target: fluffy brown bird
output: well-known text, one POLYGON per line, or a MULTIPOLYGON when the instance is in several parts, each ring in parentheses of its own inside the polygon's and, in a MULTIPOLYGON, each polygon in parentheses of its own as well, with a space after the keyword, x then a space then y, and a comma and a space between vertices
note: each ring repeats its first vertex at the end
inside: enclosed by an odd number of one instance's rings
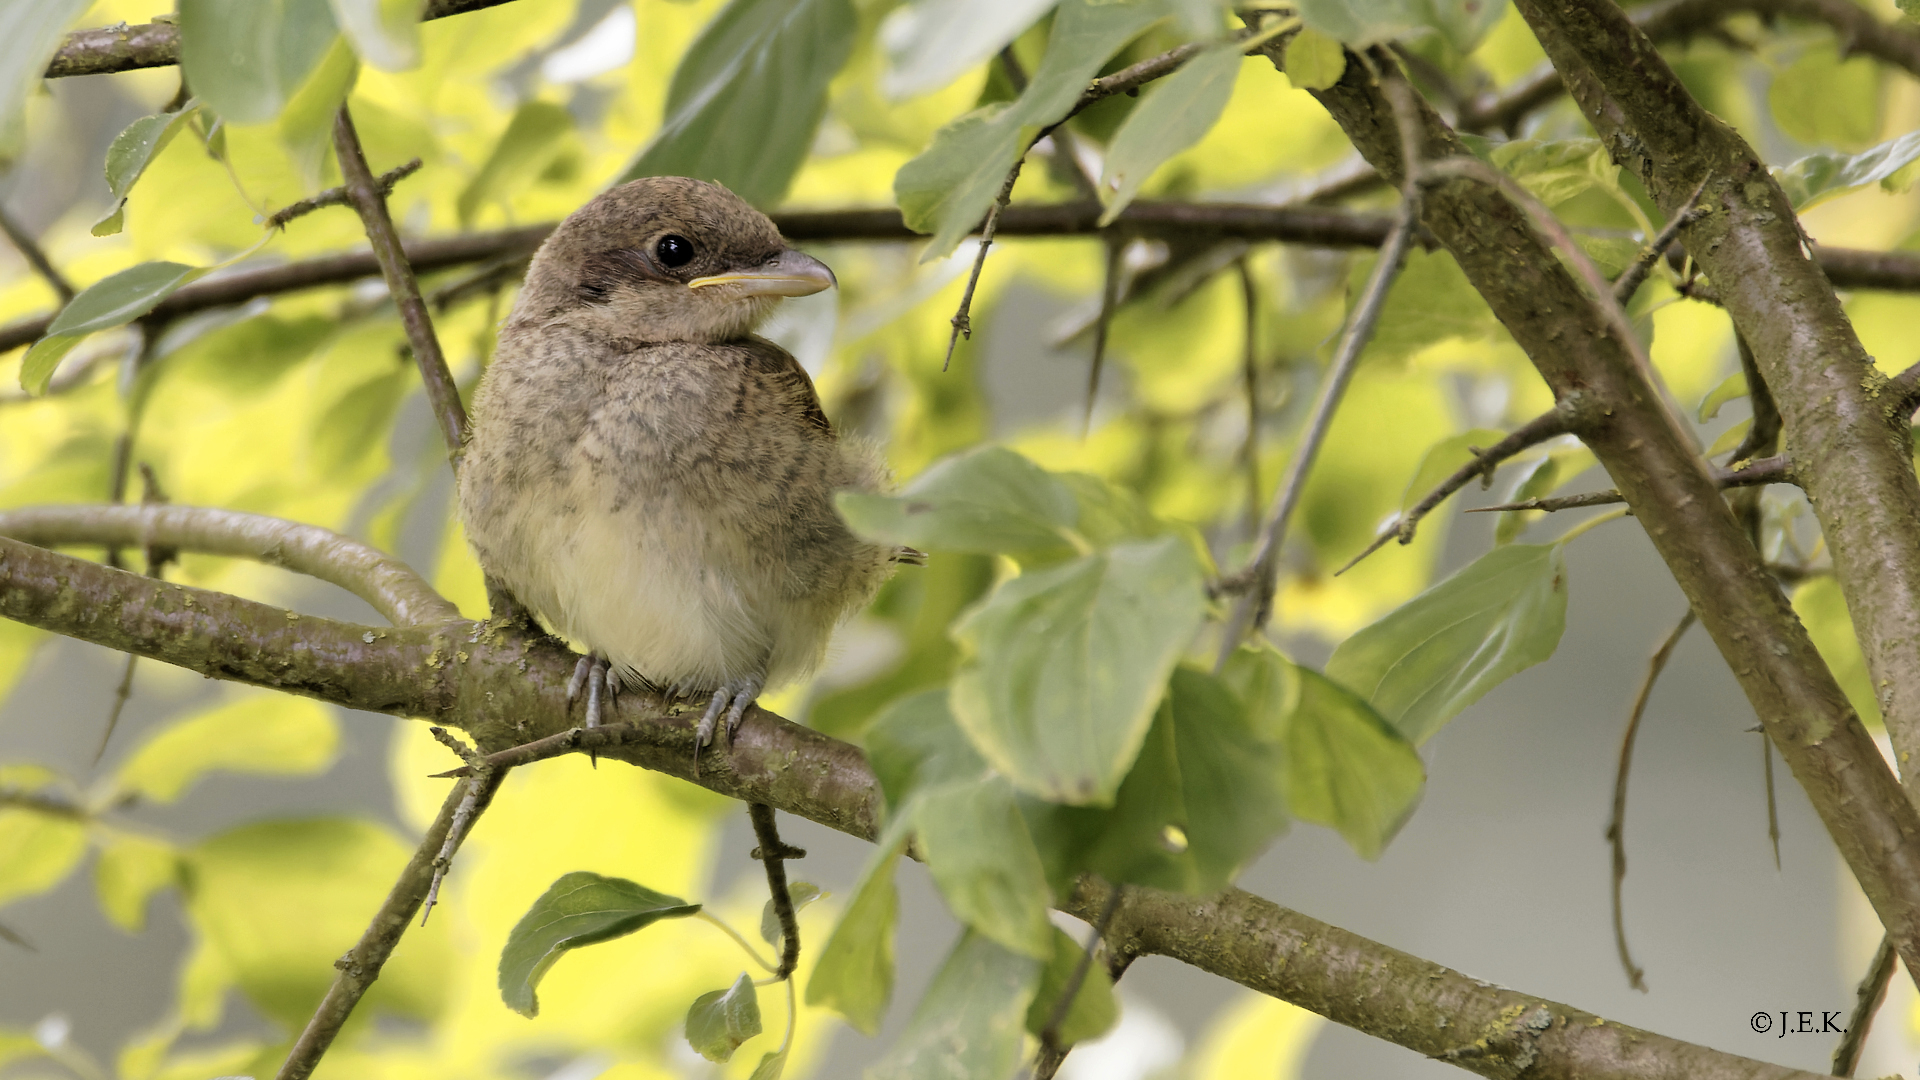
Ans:
POLYGON ((680 697, 710 695, 697 744, 709 744, 722 714, 730 735, 761 690, 807 674, 820 662, 833 626, 872 597, 901 553, 854 537, 832 505, 836 490, 877 490, 887 479, 873 451, 836 438, 807 374, 789 353, 751 333, 782 297, 809 295, 837 284, 828 266, 787 246, 771 221, 725 188, 685 178, 648 178, 612 188, 570 216, 539 249, 475 398, 473 427, 459 478, 461 518, 484 571, 561 635, 588 647, 568 694, 588 684, 588 726, 598 723, 600 685, 645 684, 680 697))

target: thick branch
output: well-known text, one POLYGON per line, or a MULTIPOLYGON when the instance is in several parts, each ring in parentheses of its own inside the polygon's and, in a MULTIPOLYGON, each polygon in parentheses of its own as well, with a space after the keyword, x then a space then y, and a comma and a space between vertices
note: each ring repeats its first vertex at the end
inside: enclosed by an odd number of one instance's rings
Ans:
POLYGON ((457 388, 446 361, 416 279, 390 215, 381 183, 371 172, 352 121, 348 105, 341 104, 334 122, 334 141, 347 201, 360 216, 389 292, 397 308, 429 400, 449 452, 457 457, 466 440, 467 419, 457 388))
MULTIPOLYGON (((171 22, 154 22, 145 24, 92 28, 71 33, 50 62, 46 74, 47 78, 110 73, 178 64, 179 35, 177 26, 171 22)), ((422 20, 432 20, 500 5, 509 0, 430 0, 422 14, 422 20)))
MULTIPOLYGON (((710 755, 692 776, 693 718, 661 715, 659 704, 635 693, 614 704, 618 723, 590 731, 571 730, 564 688, 575 658, 555 645, 504 633, 494 624, 453 623, 441 628, 396 630, 363 646, 348 625, 302 617, 218 593, 185 589, 0 538, 0 615, 220 677, 295 690, 350 707, 436 719, 468 730, 485 747, 504 737, 578 739, 576 746, 680 777, 727 796, 764 804, 870 841, 877 836, 878 785, 860 750, 754 707, 725 753, 710 755), (285 629, 272 639, 251 627, 275 621, 285 629), (239 638, 249 639, 250 660, 233 663, 239 638), (298 670, 306 679, 295 687, 273 673, 298 670)), ((1529 1076, 1624 1080, 1741 1077, 1751 1080, 1797 1080, 1811 1076, 1623 1026, 1553 1002, 1500 988, 1313 920, 1235 889, 1207 900, 1129 887, 1108 938, 1115 953, 1156 952, 1307 1008, 1359 1030, 1500 1080, 1530 1066, 1529 1076)), ((1098 918, 1108 894, 1087 881, 1062 909, 1091 921, 1098 918)), ((537 759, 523 747, 489 757, 500 766, 537 759)), ((390 898, 381 920, 408 908, 390 898)), ((431 877, 429 866, 410 870, 408 882, 431 877)), ((438 850, 430 835, 421 852, 438 850)), ((394 892, 404 902, 412 886, 394 892)))
MULTIPOLYGON (((1920 821, 1767 569, 1719 494, 1718 485, 1653 386, 1612 332, 1606 319, 1532 228, 1522 211, 1492 187, 1461 176, 1440 181, 1427 189, 1425 220, 1562 401, 1577 393, 1598 418, 1581 435, 1611 476, 1715 641, 1860 883, 1905 954, 1920 957, 1920 821)), ((1404 178, 1402 153, 1389 102, 1364 66, 1351 62, 1338 85, 1315 93, 1363 155, 1392 183, 1404 178)), ((1457 137, 1423 104, 1424 162, 1468 155, 1457 137)), ((1700 180, 1662 189, 1670 215, 1700 180)), ((1390 55, 1376 50, 1372 60, 1384 79, 1402 79, 1390 55)), ((1541 0, 1518 0, 1531 19, 1541 0)))
MULTIPOLYGON (((1867 356, 1828 279, 1809 258, 1793 207, 1752 149, 1736 132, 1693 100, 1646 36, 1609 0, 1517 0, 1520 8, 1616 160, 1637 172, 1651 196, 1670 214, 1704 180, 1708 213, 1681 230, 1682 242, 1707 274, 1752 354, 1781 414, 1787 444, 1803 464, 1800 477, 1830 549, 1896 754, 1904 762, 1920 751, 1920 535, 1920 482, 1916 482, 1905 416, 1892 416, 1884 379, 1867 356)), ((1816 723, 1794 734, 1768 723, 1770 733, 1804 784, 1809 778, 1790 745, 1860 744, 1832 762, 1852 761, 1851 775, 1833 774, 1833 795, 1859 807, 1882 806, 1849 826, 1829 815, 1826 822, 1844 851, 1851 846, 1883 867, 1860 879, 1910 969, 1920 970, 1920 823, 1849 709, 1839 724, 1816 723)), ((1718 639, 1709 610, 1696 600, 1695 607, 1718 639)), ((1825 666, 1810 656, 1803 668, 1808 675, 1825 666)), ((1869 869, 1849 853, 1856 875, 1869 869)))
POLYGON ((164 504, 135 505, 59 505, 0 512, 0 535, 44 547, 78 544, 139 547, 159 547, 244 558, 275 565, 337 585, 366 601, 396 626, 437 624, 460 618, 457 609, 403 562, 356 540, 319 527, 235 511, 164 504))

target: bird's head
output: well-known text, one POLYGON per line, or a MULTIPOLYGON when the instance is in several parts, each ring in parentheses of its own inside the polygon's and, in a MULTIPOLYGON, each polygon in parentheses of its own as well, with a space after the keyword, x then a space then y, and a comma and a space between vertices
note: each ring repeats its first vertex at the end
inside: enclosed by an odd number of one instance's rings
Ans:
POLYGON ((813 294, 837 285, 832 271, 817 259, 788 247, 771 220, 724 187, 678 176, 635 179, 601 194, 563 221, 534 258, 512 321, 546 321, 557 318, 619 338, 643 341, 719 342, 743 337, 767 316, 780 298, 813 294))

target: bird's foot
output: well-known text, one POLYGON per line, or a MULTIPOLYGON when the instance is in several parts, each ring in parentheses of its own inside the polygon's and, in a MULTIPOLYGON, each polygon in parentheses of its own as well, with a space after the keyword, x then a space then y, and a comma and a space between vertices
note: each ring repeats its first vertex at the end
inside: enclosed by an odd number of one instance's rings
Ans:
POLYGON ((756 700, 764 683, 756 676, 729 682, 713 692, 706 711, 696 730, 695 762, 697 768, 698 754, 701 749, 712 744, 719 727, 719 721, 724 713, 726 724, 725 731, 730 742, 737 732, 746 710, 756 700))
POLYGON ((589 653, 579 659, 567 687, 567 700, 570 706, 584 688, 586 692, 586 712, 584 727, 591 729, 601 726, 603 701, 611 702, 617 691, 618 681, 610 677, 609 662, 598 653, 589 653))

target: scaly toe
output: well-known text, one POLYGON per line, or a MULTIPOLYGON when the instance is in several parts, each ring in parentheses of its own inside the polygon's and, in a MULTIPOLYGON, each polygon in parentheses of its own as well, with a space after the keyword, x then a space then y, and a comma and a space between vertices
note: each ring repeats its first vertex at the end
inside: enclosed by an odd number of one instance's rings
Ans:
POLYGON ((699 750, 712 744, 717 730, 718 721, 729 701, 729 692, 724 688, 714 692, 704 715, 696 728, 695 760, 697 764, 699 750))
POLYGON ((734 695, 727 717, 727 729, 729 740, 737 735, 746 710, 757 698, 760 688, 756 683, 740 690, 734 695))
POLYGON ((607 683, 607 667, 606 662, 595 657, 587 678, 587 700, 584 726, 589 729, 597 728, 601 725, 602 702, 607 683))
POLYGON ((589 674, 595 664, 595 658, 593 654, 588 654, 580 657, 567 685, 566 694, 566 701, 570 705, 578 698, 582 689, 586 684, 589 674))

